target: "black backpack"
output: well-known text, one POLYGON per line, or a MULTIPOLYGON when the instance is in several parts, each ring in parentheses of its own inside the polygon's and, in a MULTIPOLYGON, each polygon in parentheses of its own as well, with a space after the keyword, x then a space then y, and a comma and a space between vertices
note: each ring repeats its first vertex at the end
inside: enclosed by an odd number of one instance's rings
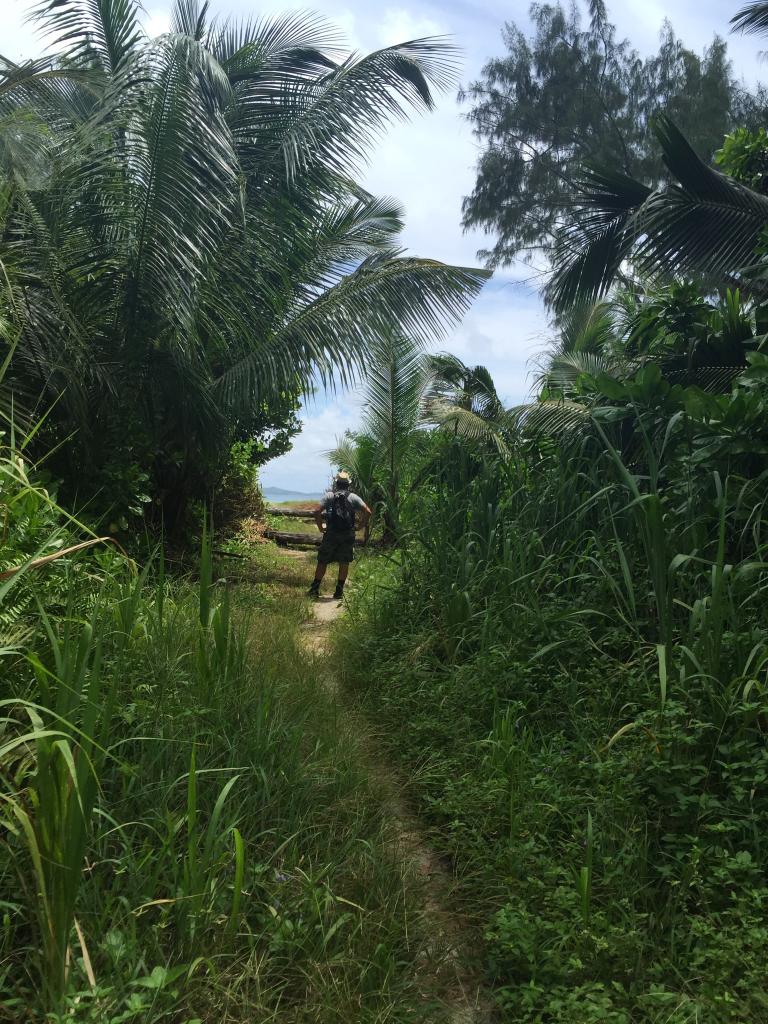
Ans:
POLYGON ((327 527, 335 532, 354 531, 355 527, 355 513, 346 493, 335 493, 332 498, 332 502, 327 513, 327 527))

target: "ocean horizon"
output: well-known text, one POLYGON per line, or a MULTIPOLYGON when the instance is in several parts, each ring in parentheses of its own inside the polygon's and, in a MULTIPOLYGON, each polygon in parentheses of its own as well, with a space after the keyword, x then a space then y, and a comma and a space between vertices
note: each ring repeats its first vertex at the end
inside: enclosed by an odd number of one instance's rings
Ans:
POLYGON ((262 492, 265 498, 280 502, 307 500, 319 501, 322 496, 320 492, 305 492, 295 491, 275 486, 266 486, 262 488, 262 492))

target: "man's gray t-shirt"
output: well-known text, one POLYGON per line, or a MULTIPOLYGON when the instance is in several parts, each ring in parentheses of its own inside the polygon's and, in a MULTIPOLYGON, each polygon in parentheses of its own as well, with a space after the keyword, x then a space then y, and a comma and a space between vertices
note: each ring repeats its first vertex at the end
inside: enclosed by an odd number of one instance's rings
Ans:
POLYGON ((354 514, 359 511, 363 511, 366 507, 362 498, 353 492, 335 491, 330 490, 325 492, 321 500, 321 504, 324 516, 328 519, 335 498, 344 495, 354 514))

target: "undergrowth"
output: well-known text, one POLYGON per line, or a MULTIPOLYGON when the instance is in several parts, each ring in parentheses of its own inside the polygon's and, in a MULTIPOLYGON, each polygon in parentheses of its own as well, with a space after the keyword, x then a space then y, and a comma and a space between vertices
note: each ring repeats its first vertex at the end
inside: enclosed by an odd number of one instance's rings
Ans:
POLYGON ((759 596, 764 578, 759 550, 735 565, 725 554, 740 514, 727 486, 703 482, 699 507, 722 521, 691 560, 673 558, 685 550, 674 512, 666 501, 657 541, 670 601, 667 626, 640 528, 619 483, 602 492, 572 474, 473 463, 452 449, 434 488, 424 488, 403 554, 371 564, 369 583, 355 603, 338 651, 347 686, 359 695, 389 751, 411 777, 411 795, 458 874, 465 913, 483 929, 485 971, 503 1021, 578 1024, 740 1024, 765 1020, 768 1010, 763 968, 768 951, 766 678, 766 623, 759 596))
POLYGON ((210 539, 204 538, 199 573, 189 578, 170 578, 160 555, 139 570, 115 552, 74 554, 35 569, 28 560, 47 547, 45 529, 62 536, 75 528, 56 507, 51 495, 24 476, 20 456, 3 461, 3 498, 9 535, 8 562, 26 567, 3 585, 4 607, 13 609, 4 631, 0 773, 3 842, 0 848, 0 1019, 117 1024, 124 1022, 382 1022, 444 1019, 436 994, 414 966, 423 941, 418 883, 399 852, 377 794, 368 783, 358 744, 322 687, 323 661, 303 649, 298 630, 308 613, 304 592, 307 562, 281 558, 271 545, 255 545, 244 558, 212 563, 210 539), (14 516, 24 516, 25 529, 13 531, 14 516))

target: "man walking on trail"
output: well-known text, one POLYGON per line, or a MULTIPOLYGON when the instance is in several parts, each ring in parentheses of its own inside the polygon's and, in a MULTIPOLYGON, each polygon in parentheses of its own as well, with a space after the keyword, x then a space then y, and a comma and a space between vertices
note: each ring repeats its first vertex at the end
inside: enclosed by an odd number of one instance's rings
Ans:
POLYGON ((371 510, 359 496, 351 491, 351 478, 346 472, 339 472, 334 480, 333 489, 326 492, 314 512, 314 518, 323 537, 319 549, 315 577, 309 589, 309 597, 318 598, 320 585, 330 563, 337 562, 339 567, 334 599, 341 600, 351 561, 354 557, 356 512, 361 512, 367 536, 371 510))

